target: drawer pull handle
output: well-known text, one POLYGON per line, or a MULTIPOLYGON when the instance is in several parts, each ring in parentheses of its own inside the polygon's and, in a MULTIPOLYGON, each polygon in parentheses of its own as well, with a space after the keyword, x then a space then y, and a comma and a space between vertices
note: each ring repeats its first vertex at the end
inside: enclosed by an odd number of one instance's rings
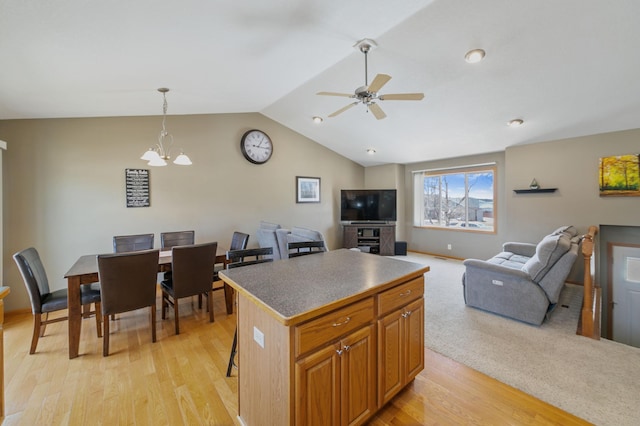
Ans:
POLYGON ((413 312, 409 311, 406 311, 402 314, 400 315, 404 318, 408 318, 411 314, 413 312))
POLYGON ((399 294, 400 298, 401 297, 409 296, 411 293, 411 289, 410 289, 405 292, 399 294))
POLYGON ((341 349, 340 349, 336 350, 336 351, 339 357, 340 356, 341 356, 343 352, 343 350, 341 349))
POLYGON ((351 347, 348 345, 346 345, 343 347, 344 351, 348 352, 349 351, 351 347))
POLYGON ((350 317, 346 317, 346 318, 343 322, 335 323, 332 324, 333 327, 337 327, 348 323, 351 319, 350 317))

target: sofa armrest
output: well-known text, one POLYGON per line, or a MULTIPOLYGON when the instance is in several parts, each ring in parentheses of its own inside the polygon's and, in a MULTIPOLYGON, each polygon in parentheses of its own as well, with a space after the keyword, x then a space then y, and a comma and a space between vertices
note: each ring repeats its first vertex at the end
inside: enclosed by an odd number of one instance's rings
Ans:
POLYGON ((507 242, 503 244, 503 251, 512 253, 528 257, 532 257, 535 254, 537 245, 536 244, 516 242, 507 242))
POLYGON ((537 283, 533 282, 527 274, 522 271, 475 259, 464 260, 466 270, 463 276, 464 294, 465 304, 533 324, 541 324, 549 306, 549 301, 544 291, 537 283))

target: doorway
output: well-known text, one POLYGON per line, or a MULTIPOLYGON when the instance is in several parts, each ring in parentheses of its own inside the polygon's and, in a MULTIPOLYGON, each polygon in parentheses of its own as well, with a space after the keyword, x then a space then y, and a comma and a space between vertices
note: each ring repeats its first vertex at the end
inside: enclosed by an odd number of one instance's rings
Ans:
POLYGON ((621 343, 633 346, 640 347, 640 245, 630 244, 621 244, 609 243, 608 248, 609 270, 610 274, 609 287, 611 293, 609 297, 612 327, 612 340, 621 343))

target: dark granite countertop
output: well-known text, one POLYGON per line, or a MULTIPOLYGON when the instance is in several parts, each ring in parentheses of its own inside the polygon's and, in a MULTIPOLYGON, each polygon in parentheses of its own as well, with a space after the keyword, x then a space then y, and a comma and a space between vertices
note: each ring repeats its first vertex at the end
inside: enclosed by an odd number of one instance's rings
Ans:
POLYGON ((285 325, 292 325, 309 318, 310 314, 326 312, 338 306, 353 302, 386 289, 404 281, 418 277, 430 270, 428 266, 396 259, 344 249, 238 268, 219 272, 221 278, 235 289, 264 308, 285 325))

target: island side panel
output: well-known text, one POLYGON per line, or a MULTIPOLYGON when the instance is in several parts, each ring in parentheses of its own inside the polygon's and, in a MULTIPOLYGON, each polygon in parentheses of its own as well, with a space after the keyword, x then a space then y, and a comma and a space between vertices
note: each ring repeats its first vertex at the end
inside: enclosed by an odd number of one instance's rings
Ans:
POLYGON ((244 425, 250 426, 263 424, 280 425, 293 425, 293 388, 291 368, 292 362, 291 329, 283 325, 244 295, 238 293, 238 303, 237 316, 238 320, 239 416, 244 425), (264 348, 255 340, 260 340, 260 332, 263 336, 264 348))

